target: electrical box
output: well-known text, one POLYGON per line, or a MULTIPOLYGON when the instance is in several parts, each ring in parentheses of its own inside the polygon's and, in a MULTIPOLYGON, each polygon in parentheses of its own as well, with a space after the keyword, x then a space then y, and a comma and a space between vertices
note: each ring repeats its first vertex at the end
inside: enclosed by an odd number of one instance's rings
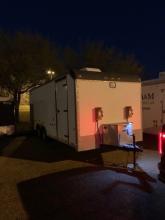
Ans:
POLYGON ((95 113, 95 121, 101 120, 103 117, 103 111, 101 107, 97 107, 94 109, 95 113))
POLYGON ((127 119, 127 120, 133 116, 133 110, 132 106, 126 106, 124 109, 125 119, 127 119))
POLYGON ((103 144, 106 145, 120 146, 129 144, 133 144, 133 137, 132 139, 133 132, 133 124, 131 123, 121 123, 117 124, 106 124, 102 125, 102 134, 103 144))

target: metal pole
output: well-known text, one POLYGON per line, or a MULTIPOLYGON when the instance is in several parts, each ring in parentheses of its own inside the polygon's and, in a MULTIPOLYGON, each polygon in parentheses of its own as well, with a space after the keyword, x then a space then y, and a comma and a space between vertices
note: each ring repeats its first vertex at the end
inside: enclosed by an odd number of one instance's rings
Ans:
POLYGON ((98 120, 96 121, 98 136, 99 134, 99 145, 102 144, 101 134, 100 133, 98 120))
POLYGON ((133 153, 133 160, 134 170, 136 167, 136 148, 135 139, 135 135, 134 134, 132 135, 133 139, 133 148, 134 146, 133 153))

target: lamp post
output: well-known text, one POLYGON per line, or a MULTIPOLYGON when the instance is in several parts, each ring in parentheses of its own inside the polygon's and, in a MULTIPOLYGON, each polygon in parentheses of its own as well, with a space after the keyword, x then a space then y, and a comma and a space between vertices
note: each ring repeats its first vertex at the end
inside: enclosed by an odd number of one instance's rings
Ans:
POLYGON ((55 74, 55 72, 50 69, 48 71, 47 69, 47 74, 50 75, 50 79, 52 80, 52 79, 55 74))

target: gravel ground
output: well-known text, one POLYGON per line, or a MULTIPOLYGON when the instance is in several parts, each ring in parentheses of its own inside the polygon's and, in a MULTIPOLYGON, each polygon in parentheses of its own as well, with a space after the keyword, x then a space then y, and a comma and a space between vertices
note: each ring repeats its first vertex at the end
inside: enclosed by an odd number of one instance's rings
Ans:
POLYGON ((101 219, 106 220, 113 219, 117 220, 146 219, 165 219, 165 213, 164 209, 165 203, 165 184, 159 181, 157 177, 158 173, 157 164, 160 159, 157 151, 148 149, 139 154, 138 161, 138 168, 134 171, 131 169, 114 168, 106 166, 107 161, 103 161, 103 166, 99 161, 107 159, 102 153, 90 155, 90 159, 86 160, 86 155, 81 156, 69 149, 54 141, 43 142, 34 137, 26 137, 22 136, 3 140, 0 141, 0 220, 27 219, 70 219, 75 220, 80 219, 101 219))

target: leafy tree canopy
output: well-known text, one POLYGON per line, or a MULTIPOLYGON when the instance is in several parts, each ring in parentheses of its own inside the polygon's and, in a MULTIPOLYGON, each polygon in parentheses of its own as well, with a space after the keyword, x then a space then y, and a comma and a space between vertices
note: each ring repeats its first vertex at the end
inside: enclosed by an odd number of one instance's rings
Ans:
POLYGON ((81 46, 81 47, 79 51, 77 51, 72 48, 63 51, 67 52, 67 57, 65 52, 64 54, 63 52, 63 60, 64 66, 66 69, 69 65, 70 68, 79 67, 95 67, 99 68, 103 71, 109 72, 111 74, 120 76, 123 75, 127 75, 127 76, 131 75, 140 76, 143 71, 143 67, 140 64, 136 59, 134 55, 125 55, 116 49, 107 47, 102 43, 98 42, 89 42, 87 43, 81 46))
POLYGON ((8 89, 12 93, 16 91, 16 90, 22 93, 30 88, 34 85, 40 83, 42 79, 46 79, 48 77, 45 71, 49 68, 56 69, 56 71, 60 70, 60 63, 57 57, 57 53, 54 49, 50 42, 38 35, 29 34, 21 33, 17 33, 12 35, 4 33, 0 33, 0 85, 8 89))
POLYGON ((58 59, 57 52, 54 46, 47 40, 40 36, 36 34, 23 33, 19 32, 14 34, 12 34, 1 32, 0 35, 0 86, 10 92, 11 95, 13 95, 15 108, 16 118, 18 118, 18 110, 20 99, 20 95, 28 90, 32 87, 39 84, 44 80, 48 78, 47 72, 48 68, 52 69, 56 71, 60 71, 61 65, 58 59))

